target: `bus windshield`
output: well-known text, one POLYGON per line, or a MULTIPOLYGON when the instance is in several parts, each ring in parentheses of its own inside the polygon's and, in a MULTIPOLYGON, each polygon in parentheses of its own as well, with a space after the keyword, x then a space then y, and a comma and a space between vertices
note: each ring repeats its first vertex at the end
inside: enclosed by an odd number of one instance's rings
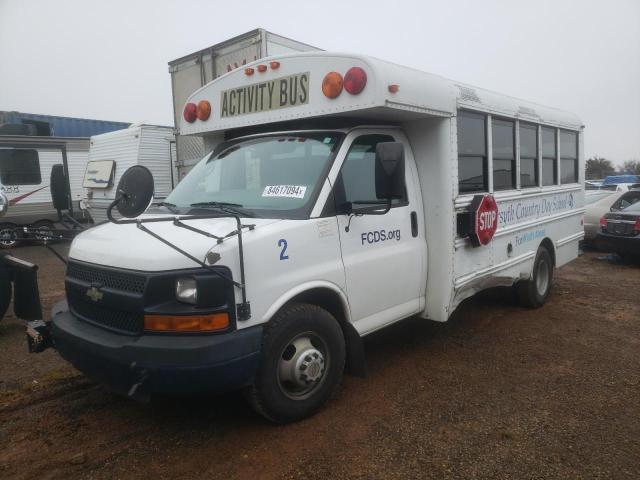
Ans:
POLYGON ((225 143, 201 160, 177 186, 163 204, 180 210, 228 208, 254 216, 266 218, 304 218, 308 216, 330 166, 335 151, 344 134, 337 132, 307 132, 253 137, 225 143))

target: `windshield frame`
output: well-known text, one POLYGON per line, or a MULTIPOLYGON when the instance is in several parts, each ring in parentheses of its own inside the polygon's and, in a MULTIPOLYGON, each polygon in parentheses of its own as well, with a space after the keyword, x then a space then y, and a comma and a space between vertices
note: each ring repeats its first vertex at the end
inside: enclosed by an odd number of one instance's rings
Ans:
MULTIPOLYGON (((325 184, 346 136, 346 132, 332 129, 318 129, 316 130, 303 130, 281 131, 239 137, 224 141, 220 143, 197 163, 209 161, 216 156, 235 145, 245 142, 263 138, 287 136, 299 136, 303 137, 318 134, 328 134, 336 137, 336 141, 329 155, 307 202, 301 207, 287 210, 279 209, 261 209, 246 207, 241 208, 256 218, 301 220, 310 218, 311 213, 325 184)), ((224 212, 216 207, 200 206, 193 206, 189 208, 182 206, 177 206, 181 210, 187 210, 187 215, 192 211, 196 211, 200 214, 205 210, 209 212, 217 211, 224 212)), ((171 193, 165 200, 170 201, 171 193)), ((245 216, 239 213, 240 217, 245 216)))

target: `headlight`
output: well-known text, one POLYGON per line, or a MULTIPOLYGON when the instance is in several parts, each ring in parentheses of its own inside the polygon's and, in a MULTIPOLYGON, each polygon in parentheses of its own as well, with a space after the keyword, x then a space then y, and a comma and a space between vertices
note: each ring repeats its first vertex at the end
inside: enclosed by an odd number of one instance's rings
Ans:
POLYGON ((195 278, 181 278, 176 281, 176 299, 179 301, 196 305, 197 301, 197 287, 195 278))

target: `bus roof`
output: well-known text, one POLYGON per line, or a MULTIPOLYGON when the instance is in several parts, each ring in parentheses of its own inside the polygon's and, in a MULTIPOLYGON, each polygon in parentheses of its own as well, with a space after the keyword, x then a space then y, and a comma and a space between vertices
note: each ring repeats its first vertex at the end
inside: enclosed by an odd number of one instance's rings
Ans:
POLYGON ((258 125, 301 119, 328 117, 355 117, 363 119, 398 123, 429 117, 452 117, 459 107, 574 130, 582 128, 582 122, 573 114, 460 83, 435 75, 367 56, 325 52, 304 52, 272 57, 254 62, 221 76, 193 93, 184 107, 189 110, 182 116, 179 128, 182 135, 202 134, 258 125), (329 98, 323 92, 323 80, 329 72, 339 72, 345 81, 342 91, 336 98, 329 98), (347 72, 353 68, 364 70, 366 84, 360 93, 349 94, 347 72), (210 115, 204 120, 198 118, 197 104, 208 101, 211 107, 210 115))

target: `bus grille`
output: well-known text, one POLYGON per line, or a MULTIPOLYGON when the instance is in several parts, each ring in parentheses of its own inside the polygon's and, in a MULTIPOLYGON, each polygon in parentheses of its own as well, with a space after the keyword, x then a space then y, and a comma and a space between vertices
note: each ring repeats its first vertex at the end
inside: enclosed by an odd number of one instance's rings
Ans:
POLYGON ((67 268, 67 276, 90 284, 98 284, 103 287, 106 287, 127 292, 143 294, 145 286, 145 276, 140 274, 118 271, 80 264, 70 261, 67 268))
POLYGON ((132 334, 137 334, 142 333, 144 326, 144 319, 142 313, 138 313, 112 309, 89 301, 86 301, 79 292, 68 291, 67 296, 70 309, 73 314, 83 320, 109 329, 112 329, 132 334))

